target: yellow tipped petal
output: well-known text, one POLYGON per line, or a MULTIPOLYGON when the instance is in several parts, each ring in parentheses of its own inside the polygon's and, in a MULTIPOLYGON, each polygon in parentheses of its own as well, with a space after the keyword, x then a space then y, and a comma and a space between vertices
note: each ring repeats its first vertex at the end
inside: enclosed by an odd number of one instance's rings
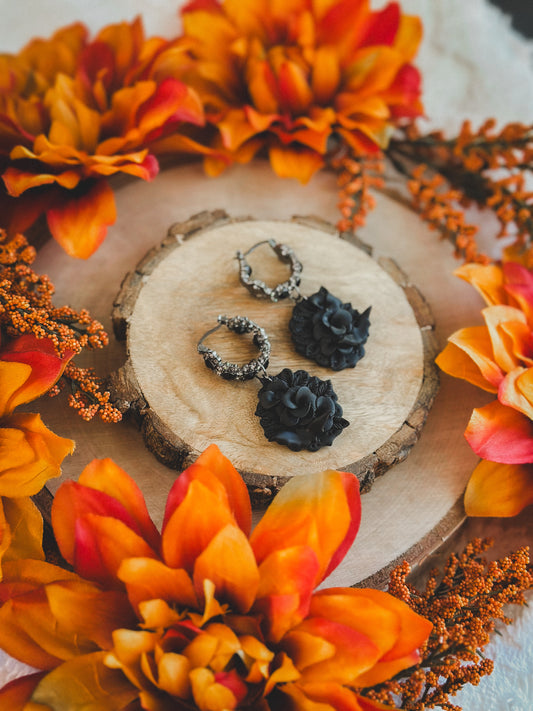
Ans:
POLYGON ((504 287, 504 278, 502 269, 499 266, 493 265, 470 264, 463 265, 454 271, 455 275, 471 284, 479 293, 488 305, 503 304, 509 303, 504 287))
POLYGON ((509 517, 517 515, 527 506, 533 504, 533 464, 520 465, 514 464, 503 464, 482 460, 473 471, 467 486, 464 502, 467 515, 480 517, 509 517))
POLYGON ((137 607, 143 600, 162 599, 170 603, 174 602, 181 606, 199 610, 199 603, 198 603, 191 578, 185 570, 181 569, 170 568, 157 559, 149 558, 134 557, 123 560, 117 573, 117 577, 125 583, 129 599, 133 606, 137 607))
POLYGON ((226 711, 236 708, 237 701, 231 690, 227 687, 216 682, 214 674, 208 669, 197 668, 190 671, 190 678, 194 699, 200 711, 226 711))
POLYGON ((506 331, 505 326, 509 324, 526 325, 527 323, 524 313, 518 309, 509 306, 501 305, 497 305, 483 309, 482 313, 486 323, 490 337, 495 361, 504 372, 508 372, 519 365, 518 359, 513 355, 513 342, 506 331))
MULTIPOLYGON (((6 498, 2 500, 0 513, 4 519, 0 524, 0 530, 4 529, 4 535, 7 539, 8 545, 4 551, 0 550, 0 560, 32 559, 44 560, 44 553, 42 548, 43 526, 42 516, 37 507, 29 497, 13 498, 6 498), (7 527, 8 536, 4 527, 7 527)), ((2 547, 3 538, 0 544, 2 547)))
POLYGON ((189 697, 191 689, 189 678, 190 666, 190 662, 185 656, 173 653, 165 653, 158 662, 158 684, 159 688, 170 695, 185 699, 189 697))
POLYGON ((15 413, 3 420, 0 430, 0 496, 30 496, 39 492, 49 479, 59 476, 61 472, 61 464, 65 456, 74 450, 74 441, 58 436, 46 427, 38 414, 15 413))
POLYGON ((307 183, 317 170, 321 168, 324 162, 323 158, 316 152, 304 147, 295 147, 277 146, 275 145, 270 148, 269 153, 270 161, 273 169, 278 176, 285 178, 296 178, 303 184, 307 183))
POLYGON ((247 612, 254 602, 259 583, 259 571, 251 548, 247 538, 240 528, 230 525, 221 530, 212 540, 197 560, 194 567, 194 579, 197 595, 201 596, 203 589, 203 580, 208 579, 215 585, 215 595, 219 601, 227 601, 233 609, 241 613, 247 612))
POLYGON ((138 691, 120 671, 107 668, 104 663, 105 652, 94 652, 96 653, 79 656, 59 666, 44 677, 35 690, 32 697, 33 702, 44 705, 46 709, 71 709, 77 711, 84 709, 105 709, 109 711, 118 711, 126 707, 138 697, 138 691))
POLYGON ((345 553, 356 534, 360 519, 360 499, 357 480, 353 475, 331 470, 304 477, 293 477, 279 492, 252 533, 250 541, 259 564, 271 553, 296 546, 308 546, 315 554, 319 563, 318 581, 327 572, 331 572, 331 562, 339 563, 338 556, 345 553))
POLYGON ((449 337, 448 343, 444 349, 437 357, 435 361, 439 368, 450 375, 460 378, 490 392, 497 392, 499 385, 503 379, 504 374, 500 367, 495 363, 491 342, 488 331, 485 327, 472 327, 459 330, 449 337))

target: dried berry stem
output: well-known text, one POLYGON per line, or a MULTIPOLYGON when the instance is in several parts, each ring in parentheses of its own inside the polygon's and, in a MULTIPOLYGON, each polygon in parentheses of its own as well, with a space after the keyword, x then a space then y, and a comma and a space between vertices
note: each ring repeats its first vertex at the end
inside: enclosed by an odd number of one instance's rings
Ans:
MULTIPOLYGON (((39 338, 49 338, 59 356, 77 355, 84 349, 100 349, 108 344, 109 339, 101 323, 91 317, 88 311, 84 309, 77 311, 67 306, 57 308, 52 303, 54 287, 48 276, 36 274, 30 267, 35 258, 35 251, 21 234, 10 238, 4 231, 0 229, 0 331, 10 338, 30 333, 39 338)), ((121 419, 121 413, 109 403, 109 392, 103 392, 99 381, 91 371, 78 368, 70 362, 66 368, 62 382, 50 391, 51 396, 57 394, 68 380, 74 390, 68 400, 84 419, 91 419, 97 412, 104 421, 115 422, 121 419)))
POLYGON ((511 604, 525 605, 524 591, 533 589, 533 577, 530 566, 528 548, 525 547, 498 561, 489 562, 481 556, 491 544, 490 540, 474 539, 460 555, 451 554, 442 571, 431 571, 424 591, 419 591, 406 581, 411 569, 405 561, 390 574, 389 592, 405 602, 415 611, 431 620, 434 626, 428 642, 422 650, 419 663, 403 671, 391 680, 361 692, 372 699, 410 711, 421 711, 439 706, 447 711, 457 711, 460 707, 451 703, 449 698, 467 683, 478 684, 482 677, 492 672, 493 663, 482 654, 497 623, 509 624, 513 621, 505 614, 505 606, 511 604))

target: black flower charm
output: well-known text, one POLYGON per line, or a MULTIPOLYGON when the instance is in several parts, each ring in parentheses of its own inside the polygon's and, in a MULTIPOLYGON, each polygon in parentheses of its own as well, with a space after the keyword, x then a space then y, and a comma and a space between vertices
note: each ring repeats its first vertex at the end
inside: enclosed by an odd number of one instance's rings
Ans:
POLYGON ((267 439, 286 446, 294 451, 308 450, 314 452, 324 446, 330 446, 335 438, 350 424, 342 417, 343 411, 337 400, 337 396, 332 387, 330 380, 325 381, 310 375, 304 370, 292 371, 286 367, 277 376, 259 378, 262 386, 258 393, 258 403, 255 413, 260 419, 260 423, 267 439))
POLYGON ((300 301, 294 307, 289 326, 297 352, 315 361, 320 365, 337 371, 350 367, 354 367, 365 354, 364 345, 368 337, 370 323, 369 318, 371 306, 362 313, 353 308, 350 303, 343 303, 322 286, 319 291, 300 301))

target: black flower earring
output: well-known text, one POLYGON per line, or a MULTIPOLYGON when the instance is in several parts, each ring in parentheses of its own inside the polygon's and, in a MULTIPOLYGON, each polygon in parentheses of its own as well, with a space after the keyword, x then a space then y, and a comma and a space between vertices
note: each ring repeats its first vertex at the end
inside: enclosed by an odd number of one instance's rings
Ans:
POLYGON ((240 281, 255 297, 268 299, 274 302, 287 298, 293 299, 295 303, 289 325, 290 332, 297 352, 324 367, 339 371, 349 367, 354 367, 365 354, 364 345, 368 339, 370 323, 369 317, 371 306, 361 313, 349 303, 343 303, 323 286, 315 293, 308 297, 304 297, 299 293, 300 277, 303 267, 291 247, 271 239, 259 242, 244 253, 240 250, 236 254, 239 264, 240 281), (290 265, 291 273, 288 280, 271 288, 259 279, 252 279, 252 269, 245 258, 261 244, 268 244, 281 261, 290 265))
POLYGON ((230 317, 218 315, 218 325, 206 332, 199 341, 197 348, 207 367, 224 379, 240 381, 249 380, 255 377, 263 384, 258 393, 258 402, 255 413, 259 417, 265 436, 268 440, 285 446, 294 451, 308 450, 314 452, 324 446, 330 446, 334 440, 350 423, 342 417, 343 412, 330 381, 311 376, 304 370, 291 371, 287 367, 274 377, 266 374, 271 350, 268 338, 264 330, 248 318, 240 316, 230 317), (236 334, 253 334, 253 342, 261 351, 258 356, 242 366, 223 360, 218 353, 204 344, 204 340, 223 325, 236 334))

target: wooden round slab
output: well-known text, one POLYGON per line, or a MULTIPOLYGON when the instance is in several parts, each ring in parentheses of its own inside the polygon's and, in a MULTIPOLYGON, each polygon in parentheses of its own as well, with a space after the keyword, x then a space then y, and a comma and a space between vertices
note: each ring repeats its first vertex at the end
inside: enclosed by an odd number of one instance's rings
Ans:
MULTIPOLYGON (((128 362, 113 379, 114 396, 140 417, 147 446, 162 462, 181 471, 211 442, 217 442, 255 493, 255 504, 267 500, 288 478, 328 468, 356 472, 366 492, 376 477, 404 458, 417 439, 437 389, 431 313, 419 293, 390 259, 378 264, 354 240, 340 239, 333 226, 312 218, 276 221, 229 218, 222 210, 201 214, 185 222, 173 225, 163 243, 151 250, 126 278, 115 303, 113 318, 116 335, 127 338, 128 362), (314 452, 295 452, 266 440, 255 413, 258 381, 239 382, 223 380, 206 368, 196 348, 200 337, 217 324, 217 314, 247 316, 265 329, 273 346, 268 373, 274 375, 286 367, 292 370, 304 369, 324 380, 331 380, 350 426, 329 446, 314 452), (324 286, 334 295, 361 311, 372 305, 370 334, 366 346, 366 355, 355 367, 336 372, 321 367, 296 353, 287 327, 294 303, 289 300, 277 303, 253 297, 240 283, 235 253, 271 238, 291 246, 304 266, 300 290, 306 296, 324 286)), ((222 328, 208 337, 206 343, 228 361, 244 363, 258 353, 247 339, 222 328)), ((288 278, 288 266, 281 264, 266 244, 248 256, 254 275, 272 286, 288 278)))

